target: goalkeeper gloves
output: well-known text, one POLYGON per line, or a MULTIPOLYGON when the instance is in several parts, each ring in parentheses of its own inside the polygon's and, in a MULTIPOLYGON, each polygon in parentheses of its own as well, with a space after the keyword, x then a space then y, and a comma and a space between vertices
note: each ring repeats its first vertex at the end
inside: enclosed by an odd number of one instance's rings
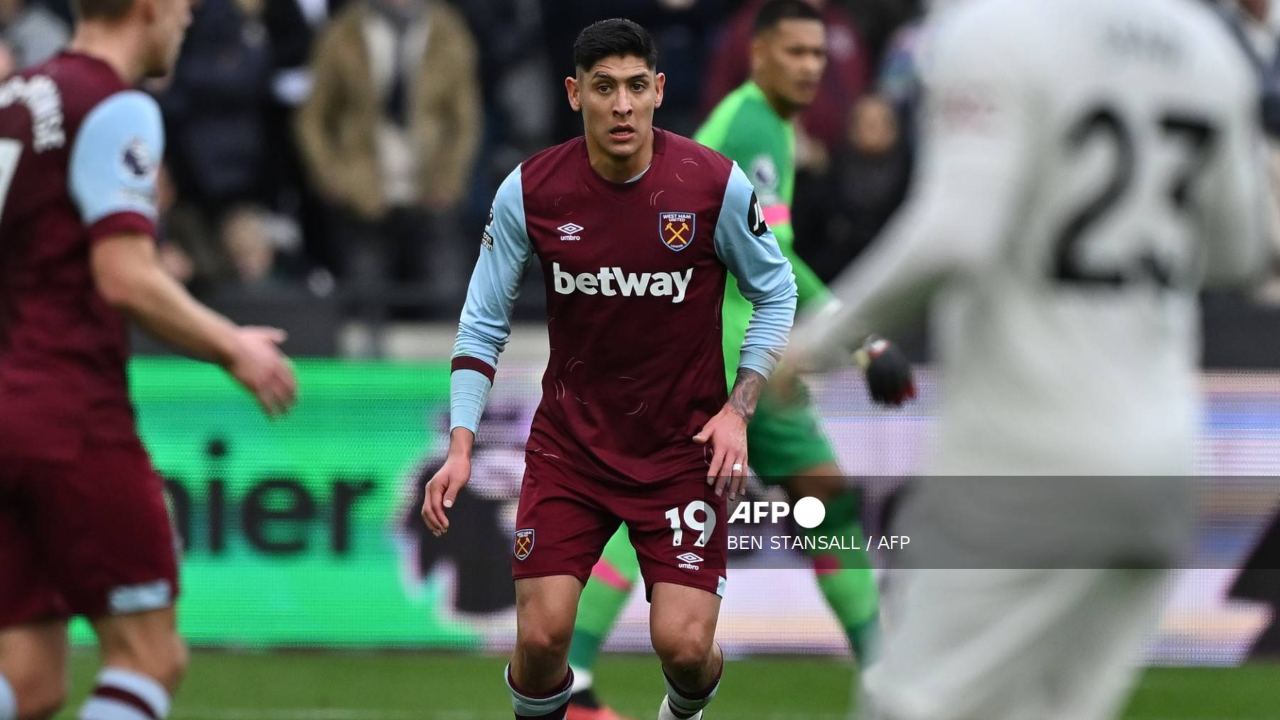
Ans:
POLYGON ((914 398, 917 394, 910 364, 905 354, 887 340, 873 335, 868 337, 854 355, 855 360, 865 375, 872 400, 878 404, 897 407, 914 398))

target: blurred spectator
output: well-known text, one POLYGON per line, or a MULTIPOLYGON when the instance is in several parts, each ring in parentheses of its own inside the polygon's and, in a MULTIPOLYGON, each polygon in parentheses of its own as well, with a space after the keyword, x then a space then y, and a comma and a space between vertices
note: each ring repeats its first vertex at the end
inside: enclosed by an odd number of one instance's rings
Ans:
POLYGON ((296 107, 304 101, 311 89, 311 76, 309 63, 315 38, 332 16, 346 4, 346 0, 266 0, 261 17, 270 41, 272 100, 287 107, 296 107))
MULTIPOLYGON (((338 210, 341 236, 334 241, 338 275, 364 293, 378 289, 391 275, 445 295, 431 300, 438 303, 459 289, 466 278, 458 260, 462 252, 451 216, 467 187, 481 130, 480 93, 475 43, 461 16, 450 5, 433 0, 364 0, 349 4, 319 36, 313 58, 313 91, 298 113, 297 126, 304 162, 316 187, 338 210)), ((364 310, 366 319, 377 321, 381 314, 375 298, 364 310)))
POLYGON ((908 154, 913 154, 919 135, 918 121, 919 115, 918 108, 922 99, 923 89, 919 66, 921 51, 926 35, 926 24, 922 18, 900 27, 887 44, 876 83, 876 92, 887 100, 896 110, 902 142, 908 154))
MULTIPOLYGON (((562 93, 530 93, 529 89, 540 85, 547 70, 542 45, 544 33, 539 0, 455 0, 454 5, 465 16, 473 35, 485 38, 478 46, 478 72, 486 114, 497 119, 496 134, 522 145, 532 143, 501 169, 501 177, 505 177, 514 164, 534 150, 546 147, 551 104, 559 104, 562 93)), ((486 211, 493 192, 484 201, 486 211)), ((496 190, 496 183, 489 190, 496 190)))
MULTIPOLYGON (((706 115, 699 105, 705 78, 703 68, 708 60, 713 38, 725 12, 725 0, 605 0, 588 3, 569 3, 562 0, 542 0, 546 47, 552 64, 552 87, 558 100, 554 142, 559 142, 582 133, 581 119, 564 102, 563 77, 573 74, 572 46, 577 34, 594 21, 623 16, 642 25, 651 32, 659 49, 658 70, 668 75, 664 101, 655 121, 660 127, 691 136, 706 115)), ((744 70, 742 77, 727 90, 735 89, 747 78, 744 70)))
POLYGON ((3 37, 0 37, 0 78, 5 78, 19 70, 18 61, 13 49, 3 37))
POLYGON ((229 276, 229 264, 224 252, 214 238, 209 223, 201 210, 181 198, 168 166, 162 164, 156 183, 158 222, 158 253, 162 264, 171 275, 189 288, 197 296, 205 296, 218 284, 229 276))
POLYGON ((880 63, 888 43, 898 29, 908 22, 918 19, 924 11, 926 3, 921 0, 843 0, 843 4, 853 18, 858 29, 867 46, 867 56, 872 58, 873 65, 880 63))
POLYGON ((232 270, 232 282, 242 289, 265 289, 277 284, 281 278, 276 265, 276 246, 270 233, 269 218, 263 210, 254 206, 239 206, 229 211, 222 222, 221 232, 222 248, 229 259, 232 270))
POLYGON ((211 224, 228 206, 260 196, 264 154, 262 109, 268 90, 270 57, 264 28, 258 18, 258 0, 202 0, 194 8, 192 21, 170 84, 160 98, 169 128, 169 155, 175 178, 184 198, 202 208, 211 224))
POLYGON ((1256 62, 1268 65, 1275 59, 1277 48, 1277 34, 1276 19, 1272 0, 1220 0, 1216 3, 1220 10, 1228 19, 1247 50, 1256 62))
POLYGON ((264 178, 268 189, 263 201, 274 210, 294 218, 300 225, 312 261, 326 268, 335 266, 338 260, 326 254, 331 247, 328 211, 304 172, 294 127, 296 111, 310 93, 312 82, 310 63, 315 38, 332 16, 342 9, 348 0, 267 0, 261 17, 268 36, 271 59, 271 89, 263 119, 266 142, 264 178))
MULTIPOLYGON (((850 16, 839 4, 825 0, 811 0, 812 4, 821 8, 827 28, 828 64, 817 100, 800 118, 800 130, 815 139, 828 154, 839 148, 845 133, 846 118, 854 101, 864 93, 868 86, 873 59, 869 54, 850 16)), ((709 112, 723 97, 743 83, 750 73, 750 47, 754 20, 764 0, 750 0, 735 12, 722 31, 706 74, 702 106, 704 113, 709 112)), ((825 162, 824 156, 809 149, 807 163, 805 139, 798 133, 797 166, 821 169, 825 162)))
POLYGON ((70 39, 70 27, 59 16, 40 3, 31 3, 24 0, 0 0, 0 37, 12 56, 14 68, 10 72, 23 69, 47 60, 63 48, 70 39))
POLYGON ((1273 139, 1280 139, 1280 14, 1271 0, 1221 0, 1217 6, 1256 70, 1263 89, 1262 106, 1264 126, 1273 139))
POLYGON ((874 94, 865 96, 855 105, 848 124, 846 141, 836 154, 826 186, 830 190, 819 217, 825 217, 825 232, 817 231, 810 236, 797 234, 798 249, 824 281, 830 281, 875 239, 905 197, 909 181, 910 161, 904 147, 896 113, 886 98, 874 94))
MULTIPOLYGON (((1276 196, 1275 188, 1280 188, 1280 6, 1270 0, 1217 0, 1216 5, 1258 74, 1261 91, 1261 111, 1263 126, 1268 136, 1268 168, 1273 190, 1269 209, 1271 228, 1280 228, 1280 197, 1276 196)), ((1280 305, 1280 268, 1274 258, 1272 277, 1254 297, 1271 305, 1280 305)), ((1280 234, 1272 231, 1272 239, 1280 258, 1280 234)))

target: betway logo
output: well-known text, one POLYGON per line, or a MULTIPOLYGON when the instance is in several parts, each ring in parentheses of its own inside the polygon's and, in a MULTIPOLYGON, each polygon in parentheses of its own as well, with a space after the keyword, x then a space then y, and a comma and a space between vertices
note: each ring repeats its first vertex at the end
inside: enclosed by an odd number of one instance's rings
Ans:
POLYGON ((558 294, 569 295, 576 291, 588 295, 601 295, 610 297, 620 295, 627 297, 636 296, 673 297, 672 304, 682 303, 692 276, 693 267, 681 272, 625 273, 618 267, 605 267, 594 273, 582 273, 575 275, 561 269, 558 263, 553 263, 554 288, 558 294))

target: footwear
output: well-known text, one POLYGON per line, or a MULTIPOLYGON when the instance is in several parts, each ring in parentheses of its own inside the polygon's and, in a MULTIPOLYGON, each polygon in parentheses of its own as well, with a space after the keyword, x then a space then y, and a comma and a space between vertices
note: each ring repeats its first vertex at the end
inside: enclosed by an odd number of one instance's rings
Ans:
MULTIPOLYGON (((667 697, 664 695, 659 709, 658 720, 683 720, 673 713, 669 706, 667 697)), ((694 715, 686 720, 702 720, 704 712, 700 710, 694 715)))
POLYGON ((569 704, 565 720, 630 720, 616 713, 608 707, 590 708, 569 704))

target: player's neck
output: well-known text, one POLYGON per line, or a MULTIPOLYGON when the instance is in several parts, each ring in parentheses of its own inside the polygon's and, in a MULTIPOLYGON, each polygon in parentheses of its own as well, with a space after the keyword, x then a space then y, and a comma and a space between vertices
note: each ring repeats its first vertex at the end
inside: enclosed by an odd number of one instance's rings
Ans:
POLYGON ((799 112, 799 108, 786 101, 778 93, 772 93, 763 85, 756 81, 757 86, 760 87, 761 91, 767 102, 777 115, 784 121, 789 121, 799 112))
POLYGON ((624 184, 634 179, 648 168, 652 162, 654 151, 654 135, 652 129, 648 138, 635 154, 625 159, 614 158, 592 143, 589 138, 587 145, 589 164, 593 171, 602 178, 613 183, 624 184))
POLYGON ((97 58, 108 64, 126 84, 132 85, 138 82, 143 74, 141 62, 132 48, 135 45, 128 36, 129 31, 117 26, 106 26, 96 23, 81 22, 77 28, 74 36, 69 46, 69 50, 97 58))

